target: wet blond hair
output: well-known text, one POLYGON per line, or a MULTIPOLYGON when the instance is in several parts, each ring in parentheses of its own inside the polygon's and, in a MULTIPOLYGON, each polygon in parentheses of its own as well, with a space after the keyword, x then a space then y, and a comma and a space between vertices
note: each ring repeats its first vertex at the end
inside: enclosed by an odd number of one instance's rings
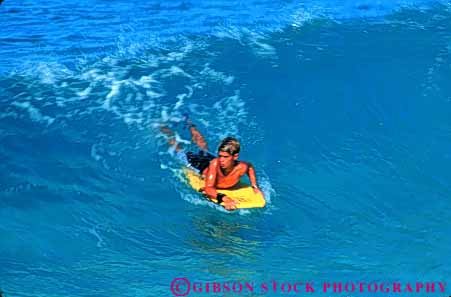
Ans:
POLYGON ((225 137, 220 143, 218 148, 218 152, 226 152, 232 155, 236 154, 240 152, 240 144, 238 140, 236 138, 232 137, 225 137))

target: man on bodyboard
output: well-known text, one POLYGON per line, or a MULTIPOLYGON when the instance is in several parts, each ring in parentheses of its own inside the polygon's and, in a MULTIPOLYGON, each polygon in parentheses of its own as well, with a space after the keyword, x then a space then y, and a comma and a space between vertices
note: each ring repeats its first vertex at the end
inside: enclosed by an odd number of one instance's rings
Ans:
POLYGON ((210 153, 205 139, 188 118, 187 124, 192 136, 192 141, 201 149, 196 153, 189 151, 185 153, 180 143, 176 142, 174 133, 171 129, 164 125, 160 127, 160 131, 164 133, 168 138, 169 145, 174 146, 178 157, 186 166, 196 169, 202 176, 205 181, 205 186, 199 190, 209 199, 214 202, 223 206, 228 210, 235 210, 237 202, 224 194, 217 192, 217 189, 229 189, 239 183, 240 179, 243 175, 247 174, 252 188, 255 193, 261 193, 257 184, 255 171, 251 163, 238 160, 240 149, 240 144, 238 140, 232 137, 226 137, 219 144, 217 157, 210 153))

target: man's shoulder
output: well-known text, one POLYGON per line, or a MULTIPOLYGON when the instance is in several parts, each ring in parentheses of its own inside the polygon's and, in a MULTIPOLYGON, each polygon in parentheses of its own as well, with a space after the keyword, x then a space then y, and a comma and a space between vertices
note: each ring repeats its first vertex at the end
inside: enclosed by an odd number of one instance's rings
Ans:
POLYGON ((238 167, 246 171, 247 171, 250 165, 250 163, 245 161, 241 161, 241 159, 237 165, 237 167, 238 167))

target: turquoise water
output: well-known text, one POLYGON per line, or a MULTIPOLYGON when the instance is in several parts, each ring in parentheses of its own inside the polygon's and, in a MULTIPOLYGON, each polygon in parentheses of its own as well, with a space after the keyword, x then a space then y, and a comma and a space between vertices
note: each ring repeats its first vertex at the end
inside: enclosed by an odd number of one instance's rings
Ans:
MULTIPOLYGON (((170 286, 174 278, 187 278, 192 282, 288 282, 314 282, 315 296, 389 296, 381 292, 321 293, 322 282, 449 282, 450 278, 451 187, 451 56, 451 11, 448 2, 422 1, 344 1, 339 5, 331 1, 230 2, 215 1, 151 2, 86 0, 73 3, 54 1, 5 1, 0 7, 0 180, 0 288, 6 296, 173 296, 170 286), (164 123, 177 130, 179 140, 189 147, 189 136, 181 121, 186 111, 204 134, 213 150, 224 135, 236 135, 242 142, 241 159, 252 162, 268 202, 266 209, 230 213, 209 204, 182 182, 179 166, 154 125, 164 123)), ((290 292, 238 292, 196 293, 191 286, 190 296, 276 296, 303 295, 290 292)), ((402 293, 393 296, 449 296, 451 289, 440 292, 437 285, 436 292, 402 293)))

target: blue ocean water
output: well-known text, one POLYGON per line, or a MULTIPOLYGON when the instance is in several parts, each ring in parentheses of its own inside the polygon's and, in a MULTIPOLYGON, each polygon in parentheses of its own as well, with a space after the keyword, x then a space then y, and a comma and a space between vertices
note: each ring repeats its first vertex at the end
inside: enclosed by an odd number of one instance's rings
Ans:
MULTIPOLYGON (((315 283, 315 296, 388 296, 381 292, 321 293, 321 282, 449 282, 451 278, 451 206, 451 83, 451 7, 448 1, 276 1, 120 1, 88 0, 73 2, 55 1, 5 1, 0 6, 0 288, 6 296, 173 296, 170 285, 174 278, 186 277, 193 282, 278 282, 278 291, 205 293, 190 292, 189 296, 283 296, 300 294, 281 292, 280 283, 311 282, 315 283), (176 130, 178 140, 190 149, 189 136, 181 121, 186 111, 206 137, 213 151, 221 137, 234 134, 242 143, 241 159, 254 163, 260 185, 268 200, 267 208, 229 213, 210 204, 186 186, 175 158, 155 126, 164 123, 176 130)), ((451 288, 440 294, 437 284, 436 293, 395 294, 401 296, 448 296, 451 288)))

